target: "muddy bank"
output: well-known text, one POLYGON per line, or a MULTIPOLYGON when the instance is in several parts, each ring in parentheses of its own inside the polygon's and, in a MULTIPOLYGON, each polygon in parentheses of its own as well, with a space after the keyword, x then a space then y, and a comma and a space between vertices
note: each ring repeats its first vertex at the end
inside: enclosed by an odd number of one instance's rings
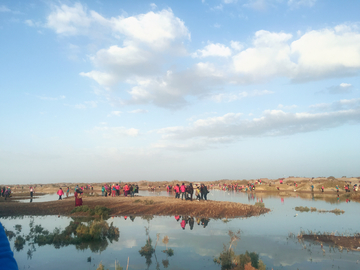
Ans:
MULTIPOLYGON (((138 196, 134 197, 87 197, 83 198, 83 205, 87 205, 91 208, 95 208, 95 206, 103 206, 111 209, 111 215, 115 216, 120 215, 133 215, 137 216, 146 215, 159 215, 163 216, 180 215, 185 215, 212 218, 225 218, 246 217, 255 216, 269 212, 269 208, 263 208, 255 206, 232 202, 212 201, 185 201, 173 198, 165 197, 145 197, 138 196)), ((73 216, 77 213, 71 214, 75 206, 74 197, 70 197, 61 201, 22 203, 14 201, 0 201, 0 216, 39 215, 60 215, 73 216)))
POLYGON ((330 246, 334 246, 340 249, 340 250, 345 249, 360 251, 360 235, 350 236, 341 236, 322 234, 324 235, 314 235, 308 234, 306 235, 300 235, 297 237, 301 240, 312 241, 317 242, 322 245, 322 244, 326 244, 330 246))

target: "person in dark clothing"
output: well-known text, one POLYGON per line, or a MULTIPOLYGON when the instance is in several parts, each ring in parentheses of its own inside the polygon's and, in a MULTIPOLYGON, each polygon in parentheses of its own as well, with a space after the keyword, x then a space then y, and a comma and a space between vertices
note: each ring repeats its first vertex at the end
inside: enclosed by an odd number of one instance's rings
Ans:
POLYGON ((203 184, 201 184, 201 199, 207 200, 207 194, 209 193, 206 186, 203 184))
POLYGON ((192 201, 193 197, 193 193, 194 191, 192 183, 191 182, 188 188, 187 187, 187 192, 189 195, 190 200, 192 201))
POLYGON ((192 217, 190 217, 188 223, 189 221, 190 230, 193 230, 194 224, 194 218, 192 217))

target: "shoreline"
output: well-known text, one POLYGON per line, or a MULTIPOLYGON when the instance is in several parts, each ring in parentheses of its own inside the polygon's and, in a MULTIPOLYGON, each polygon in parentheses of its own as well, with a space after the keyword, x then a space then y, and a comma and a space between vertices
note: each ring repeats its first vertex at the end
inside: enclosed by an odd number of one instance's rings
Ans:
MULTIPOLYGON (((205 201, 189 201, 160 196, 156 197, 135 196, 137 197, 99 197, 83 197, 83 205, 87 205, 91 208, 95 208, 95 206, 102 206, 110 209, 110 216, 122 216, 126 215, 139 216, 149 215, 164 216, 183 215, 217 219, 224 218, 237 218, 255 216, 267 213, 271 209, 251 205, 232 202, 214 201, 209 200, 205 201)), ((0 203, 0 217, 28 215, 49 215, 68 216, 72 217, 79 216, 79 213, 70 214, 75 207, 75 201, 73 196, 59 201, 23 203, 15 201, 7 201, 0 203)))

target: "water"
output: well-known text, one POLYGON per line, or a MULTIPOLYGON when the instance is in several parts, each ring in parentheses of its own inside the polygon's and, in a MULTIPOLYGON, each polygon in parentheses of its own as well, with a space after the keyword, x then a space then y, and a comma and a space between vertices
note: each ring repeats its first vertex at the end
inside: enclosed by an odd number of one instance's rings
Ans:
MULTIPOLYGON (((118 242, 108 243, 100 248, 94 247, 84 249, 71 245, 57 249, 48 245, 40 247, 34 244, 36 250, 29 257, 28 250, 34 249, 27 243, 21 251, 14 250, 14 255, 19 265, 19 269, 27 268, 40 269, 62 269, 66 265, 73 269, 96 269, 100 261, 105 265, 105 269, 114 269, 116 259, 125 268, 129 257, 129 269, 160 269, 192 269, 222 269, 219 265, 213 262, 213 257, 218 257, 223 250, 225 243, 227 247, 231 239, 228 235, 229 230, 236 232, 240 230, 240 238, 234 250, 236 254, 242 254, 247 251, 258 253, 268 269, 360 269, 358 252, 334 249, 324 245, 325 254, 321 249, 320 245, 307 242, 301 243, 295 238, 289 236, 289 232, 297 235, 300 231, 333 232, 348 234, 356 234, 360 218, 357 213, 358 203, 338 201, 332 204, 324 201, 303 199, 298 197, 284 198, 257 193, 249 196, 245 193, 236 193, 213 190, 208 195, 209 200, 222 200, 252 204, 258 201, 263 201, 266 207, 270 208, 271 212, 258 217, 224 220, 199 220, 199 226, 195 217, 192 231, 189 223, 185 225, 185 230, 181 227, 182 217, 177 221, 174 217, 155 217, 147 219, 137 217, 133 220, 128 217, 118 217, 110 218, 107 222, 119 228, 120 237, 118 242), (151 264, 146 264, 146 258, 140 256, 139 251, 145 244, 149 236, 154 248, 159 233, 159 239, 154 253, 151 257, 151 264), (332 213, 298 212, 293 209, 297 206, 304 206, 327 210, 338 208, 346 212, 341 215, 336 215, 332 213), (162 240, 167 235, 169 239, 167 247, 175 251, 173 256, 169 257, 163 251, 166 247, 162 240), (91 256, 91 262, 87 261, 91 256)), ((65 229, 73 219, 67 217, 47 216, 45 217, 33 217, 34 224, 40 224, 50 232, 56 228, 65 229)), ((5 228, 15 232, 14 225, 19 224, 23 226, 20 234, 26 236, 29 232, 29 224, 31 217, 0 219, 5 228)), ((156 192, 140 191, 140 195, 149 196, 174 196, 165 192, 156 192)), ((14 247, 14 237, 11 241, 11 246, 14 247)))

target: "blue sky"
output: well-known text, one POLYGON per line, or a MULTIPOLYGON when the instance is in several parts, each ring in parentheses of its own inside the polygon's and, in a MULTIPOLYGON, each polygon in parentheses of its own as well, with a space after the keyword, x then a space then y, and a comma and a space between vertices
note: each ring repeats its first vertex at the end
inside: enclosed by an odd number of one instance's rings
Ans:
POLYGON ((202 181, 224 179, 278 178, 291 175, 311 177, 326 176, 360 176, 360 127, 360 97, 359 93, 360 45, 359 1, 290 0, 108 1, 4 1, 0 3, 0 115, 2 127, 0 135, 0 183, 24 183, 130 181, 147 180, 151 181, 174 180, 202 181))

